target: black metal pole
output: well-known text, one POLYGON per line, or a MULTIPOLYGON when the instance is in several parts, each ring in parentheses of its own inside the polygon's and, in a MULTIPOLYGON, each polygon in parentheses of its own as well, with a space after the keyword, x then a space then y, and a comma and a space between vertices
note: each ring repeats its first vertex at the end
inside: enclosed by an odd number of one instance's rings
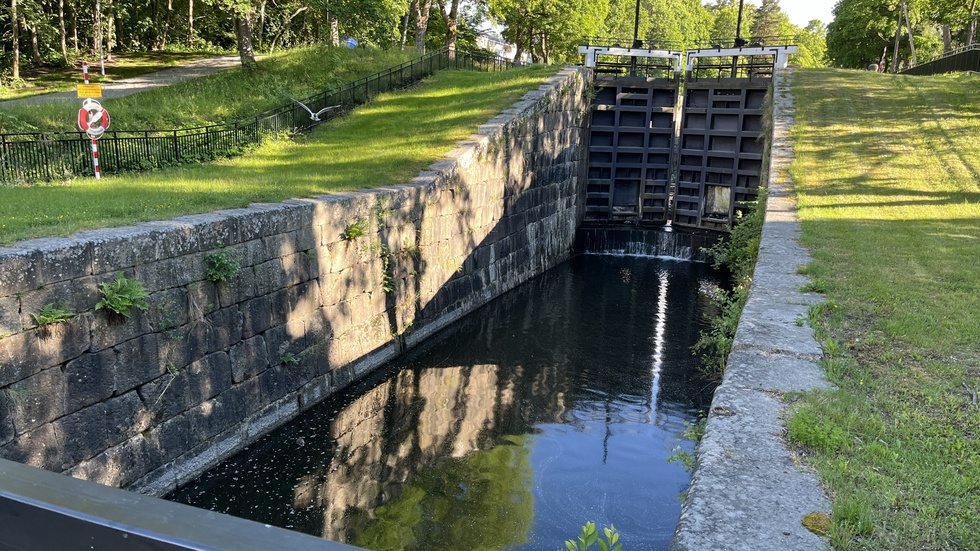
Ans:
MULTIPOLYGON (((640 48, 642 44, 638 37, 640 8, 640 0, 636 0, 635 8, 634 27, 634 32, 632 46, 634 48, 640 48)), ((636 76, 636 57, 631 55, 630 68, 630 76, 636 76)))
MULTIPOLYGON (((741 38, 742 15, 743 15, 744 0, 740 0, 739 5, 739 9, 737 19, 736 36, 734 41, 734 45, 736 48, 740 48, 745 45, 745 40, 741 38)), ((733 56, 732 63, 732 72, 731 77, 736 79, 737 75, 738 56, 733 56)), ((719 75, 720 77, 720 70, 719 75)))

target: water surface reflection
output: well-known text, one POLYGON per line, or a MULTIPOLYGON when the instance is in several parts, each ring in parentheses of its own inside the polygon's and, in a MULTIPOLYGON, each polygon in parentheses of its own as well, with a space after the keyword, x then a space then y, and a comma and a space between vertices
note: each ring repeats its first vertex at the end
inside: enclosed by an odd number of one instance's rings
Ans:
POLYGON ((376 550, 443 550, 509 549, 554 551, 587 520, 617 525, 626 549, 663 549, 669 544, 689 477, 680 465, 666 463, 684 428, 708 406, 713 386, 699 377, 689 348, 697 338, 708 302, 702 290, 717 282, 704 265, 657 259, 601 256, 576 257, 470 315, 378 375, 329 400, 171 496, 175 500, 376 550))

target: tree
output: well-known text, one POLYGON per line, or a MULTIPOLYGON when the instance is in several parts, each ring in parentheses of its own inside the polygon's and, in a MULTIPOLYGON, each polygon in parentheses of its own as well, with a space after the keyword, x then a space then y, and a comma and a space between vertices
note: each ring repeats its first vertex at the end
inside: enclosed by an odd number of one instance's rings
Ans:
POLYGON ((15 80, 20 78, 19 71, 20 67, 19 50, 19 36, 18 19, 17 0, 11 0, 11 12, 12 42, 13 59, 12 72, 12 76, 15 80))
POLYGON ((897 13, 889 4, 888 0, 840 0, 833 10, 834 20, 829 24, 827 32, 827 56, 834 65, 852 68, 863 68, 872 63, 877 63, 886 48, 890 50, 897 24, 897 13))
POLYGON ((529 52, 534 60, 549 63, 553 60, 566 60, 575 56, 577 43, 584 36, 597 35, 602 28, 609 8, 608 0, 489 0, 490 15, 497 21, 505 25, 504 38, 515 44, 518 58, 525 52, 529 52))
POLYGON ((767 38, 772 39, 778 37, 787 37, 793 35, 793 29, 786 14, 782 12, 777 0, 762 0, 761 5, 755 13, 750 28, 750 33, 753 41, 759 40, 763 41, 767 38))
POLYGON ((675 49, 684 49, 706 44, 710 41, 713 24, 712 16, 699 0, 651 0, 651 24, 646 38, 655 45, 675 49))
POLYGON ((795 35, 795 42, 798 47, 798 53, 790 57, 790 63, 798 67, 806 67, 811 68, 827 66, 826 52, 827 48, 826 42, 827 28, 820 20, 811 20, 805 28, 799 30, 795 35))

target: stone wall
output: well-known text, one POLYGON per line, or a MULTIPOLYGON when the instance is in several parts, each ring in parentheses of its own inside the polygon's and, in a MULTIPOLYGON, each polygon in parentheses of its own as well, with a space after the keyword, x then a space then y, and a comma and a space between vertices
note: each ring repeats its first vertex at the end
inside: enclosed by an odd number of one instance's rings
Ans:
POLYGON ((403 186, 265 204, 121 228, 82 232, 69 238, 32 240, 0 251, 0 457, 98 482, 158 495, 168 492, 473 309, 569 257, 578 220, 577 192, 579 127, 586 108, 585 80, 578 70, 566 69, 487 124, 445 159, 403 186), (149 293, 149 308, 126 318, 95 309, 101 285, 121 273, 142 283, 149 293), (38 329, 32 315, 51 302, 77 313, 67 321, 38 329), (229 281, 215 283, 205 277, 215 255, 234 260, 242 267, 229 281))

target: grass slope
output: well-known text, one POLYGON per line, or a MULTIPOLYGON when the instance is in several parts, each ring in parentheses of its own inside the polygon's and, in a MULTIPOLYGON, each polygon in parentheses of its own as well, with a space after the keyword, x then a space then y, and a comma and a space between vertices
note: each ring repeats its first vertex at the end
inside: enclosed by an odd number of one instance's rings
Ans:
POLYGON ((811 312, 825 345, 825 366, 840 390, 807 395, 797 404, 789 425, 790 438, 801 444, 834 496, 833 547, 843 549, 980 549, 980 415, 974 391, 980 387, 980 103, 977 99, 980 78, 971 75, 918 77, 835 70, 798 71, 794 85, 797 109, 795 178, 804 243, 811 248, 814 260, 805 270, 830 301, 811 312))
POLYGON ((107 177, 98 182, 89 177, 64 183, 29 186, 0 188, 0 245, 32 237, 68 235, 83 229, 126 225, 141 221, 168 219, 175 216, 326 193, 404 183, 444 155, 486 122, 556 71, 556 67, 534 66, 502 72, 443 71, 428 79, 424 85, 405 92, 384 94, 346 117, 326 123, 297 142, 282 141, 266 144, 239 158, 142 174, 107 177))
MULTIPOLYGON (((348 49, 320 45, 279 52, 262 58, 251 74, 237 67, 202 78, 181 82, 168 87, 114 99, 105 99, 101 102, 112 115, 112 130, 174 129, 232 122, 291 102, 290 97, 300 99, 332 87, 336 87, 401 63, 413 57, 414 53, 372 48, 348 49)), ((0 110, 0 132, 75 131, 79 100, 72 99, 36 105, 18 105, 0 110)))

